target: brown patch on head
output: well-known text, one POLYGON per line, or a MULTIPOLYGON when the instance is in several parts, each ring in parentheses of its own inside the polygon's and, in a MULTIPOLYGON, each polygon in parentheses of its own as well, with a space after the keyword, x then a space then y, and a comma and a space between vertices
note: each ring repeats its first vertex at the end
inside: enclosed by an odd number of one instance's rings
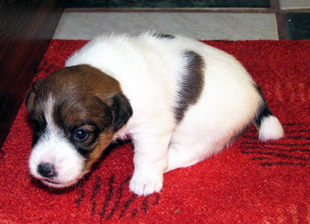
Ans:
POLYGON ((99 139, 95 147, 90 154, 88 159, 85 164, 84 169, 84 171, 89 171, 95 162, 97 162, 101 156, 103 151, 107 148, 110 143, 113 136, 111 133, 108 133, 104 132, 106 133, 101 133, 98 139, 99 139))
POLYGON ((132 114, 132 109, 128 100, 123 94, 118 81, 99 70, 88 65, 76 65, 78 66, 66 67, 56 71, 46 78, 35 83, 29 93, 26 102, 28 111, 33 114, 34 122, 39 123, 44 119, 44 115, 48 103, 52 98, 52 119, 54 124, 61 130, 61 134, 71 142, 77 150, 85 159, 85 170, 89 170, 92 164, 97 161, 103 151, 110 143, 115 132, 125 125, 132 114))

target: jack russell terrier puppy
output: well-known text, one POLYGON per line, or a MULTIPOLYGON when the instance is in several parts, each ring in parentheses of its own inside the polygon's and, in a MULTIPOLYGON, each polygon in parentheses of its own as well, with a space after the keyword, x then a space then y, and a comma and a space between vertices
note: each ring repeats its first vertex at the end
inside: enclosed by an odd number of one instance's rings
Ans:
POLYGON ((259 86, 254 81, 242 65, 231 55, 200 42, 184 37, 147 32, 137 36, 111 34, 97 37, 71 56, 66 62, 66 67, 56 71, 43 80, 39 79, 33 85, 27 96, 26 103, 27 110, 32 114, 34 127, 33 146, 29 161, 30 173, 48 186, 62 188, 75 184, 83 175, 90 171, 91 167, 100 157, 103 151, 113 140, 130 136, 134 145, 134 171, 129 188, 138 195, 147 195, 160 191, 163 185, 163 174, 174 169, 191 166, 219 152, 241 133, 252 122, 258 130, 260 140, 274 140, 283 137, 284 131, 279 121, 272 113, 259 86))

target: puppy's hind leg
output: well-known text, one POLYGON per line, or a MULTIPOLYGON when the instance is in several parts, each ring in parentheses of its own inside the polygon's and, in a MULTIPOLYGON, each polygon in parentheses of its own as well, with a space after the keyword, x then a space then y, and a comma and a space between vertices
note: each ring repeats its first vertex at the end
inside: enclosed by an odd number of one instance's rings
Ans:
POLYGON ((199 162, 197 159, 193 158, 193 156, 191 155, 194 150, 191 146, 187 146, 179 144, 170 144, 168 152, 168 164, 169 164, 167 169, 166 172, 179 168, 187 167, 195 164, 199 162))
POLYGON ((193 135, 186 138, 186 139, 179 138, 178 142, 174 139, 169 147, 168 154, 168 167, 166 171, 167 172, 175 169, 180 168, 186 167, 194 165, 215 154, 221 151, 225 145, 229 142, 230 137, 224 138, 219 141, 214 141, 214 137, 213 139, 212 136, 202 138, 202 136, 198 137, 193 135))

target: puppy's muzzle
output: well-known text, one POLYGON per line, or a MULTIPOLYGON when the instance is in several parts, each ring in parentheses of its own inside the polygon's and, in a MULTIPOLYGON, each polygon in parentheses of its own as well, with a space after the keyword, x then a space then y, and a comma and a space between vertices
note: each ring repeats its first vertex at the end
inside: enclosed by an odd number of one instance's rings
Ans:
POLYGON ((38 165, 38 169, 37 170, 40 175, 44 178, 53 178, 57 177, 57 173, 55 169, 54 165, 53 165, 49 163, 42 163, 38 165))

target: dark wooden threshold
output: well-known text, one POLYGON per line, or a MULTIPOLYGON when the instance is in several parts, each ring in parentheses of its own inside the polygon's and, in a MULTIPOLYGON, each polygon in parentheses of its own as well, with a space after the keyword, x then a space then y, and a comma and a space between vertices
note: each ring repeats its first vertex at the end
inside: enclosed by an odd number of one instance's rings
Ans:
POLYGON ((22 103, 34 77, 38 66, 47 48, 49 43, 53 36, 66 3, 64 0, 50 0, 46 1, 38 0, 10 0, 12 1, 5 0, 0 2, 0 149, 6 138, 12 124, 22 103))

